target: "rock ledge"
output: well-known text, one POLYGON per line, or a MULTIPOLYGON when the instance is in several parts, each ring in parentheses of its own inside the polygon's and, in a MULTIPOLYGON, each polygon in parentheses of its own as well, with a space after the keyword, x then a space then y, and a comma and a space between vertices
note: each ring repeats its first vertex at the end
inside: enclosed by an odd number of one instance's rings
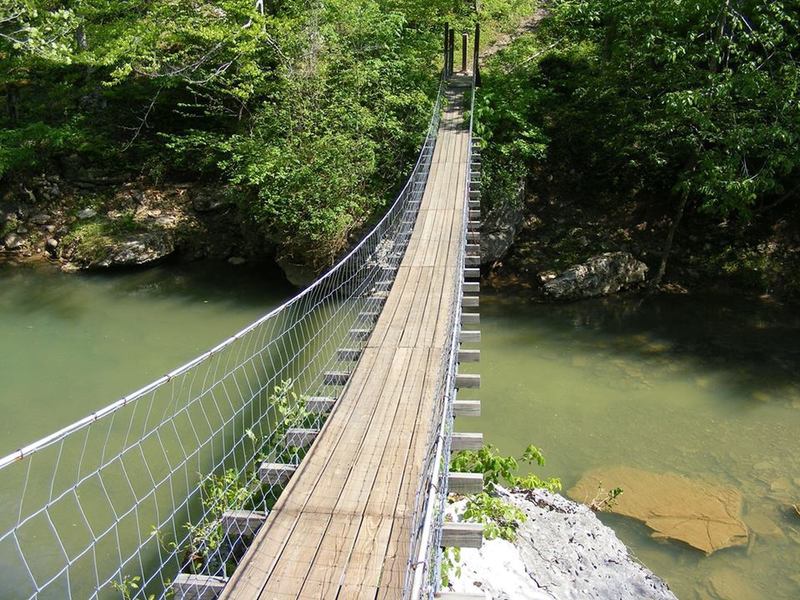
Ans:
POLYGON ((572 266, 554 278, 543 284, 546 295, 559 300, 574 300, 612 294, 644 282, 648 268, 644 263, 634 258, 629 252, 608 252, 591 257, 583 263, 572 266))
POLYGON ((602 524, 590 508, 546 491, 514 492, 498 489, 498 495, 517 506, 527 515, 527 520, 519 527, 517 540, 513 543, 498 539, 485 541, 481 549, 463 549, 461 553, 461 574, 451 582, 453 591, 461 593, 483 593, 487 599, 504 600, 644 600, 677 600, 664 582, 633 558, 611 529, 602 524))

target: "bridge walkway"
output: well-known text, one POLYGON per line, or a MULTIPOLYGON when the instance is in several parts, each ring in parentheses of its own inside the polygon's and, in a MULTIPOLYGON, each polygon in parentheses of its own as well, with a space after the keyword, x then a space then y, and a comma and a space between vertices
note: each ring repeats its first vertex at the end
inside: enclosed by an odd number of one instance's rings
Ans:
POLYGON ((223 599, 354 598, 401 598, 408 560, 413 505, 434 414, 435 396, 443 365, 443 353, 448 342, 461 246, 469 134, 464 122, 464 102, 472 76, 458 73, 445 90, 448 101, 441 120, 429 176, 410 242, 386 302, 356 367, 326 423, 257 534, 244 559, 224 589, 223 599))

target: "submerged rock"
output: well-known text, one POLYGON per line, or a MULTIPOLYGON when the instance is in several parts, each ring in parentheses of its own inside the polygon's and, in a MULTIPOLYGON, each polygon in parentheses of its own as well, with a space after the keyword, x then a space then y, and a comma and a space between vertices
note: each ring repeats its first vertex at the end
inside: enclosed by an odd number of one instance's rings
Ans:
POLYGON ((511 492, 499 488, 499 495, 522 510, 527 518, 520 526, 514 544, 501 539, 486 540, 480 549, 461 549, 461 574, 451 579, 452 590, 461 593, 483 593, 487 599, 504 600, 672 600, 676 598, 665 583, 633 558, 611 529, 604 525, 589 508, 543 490, 511 492))
POLYGON ((757 591, 748 579, 732 568, 720 568, 713 572, 708 581, 708 586, 714 598, 722 600, 759 600, 764 597, 761 592, 757 591))
POLYGON ((748 540, 748 529, 741 517, 743 499, 740 492, 731 488, 713 485, 671 473, 655 473, 623 466, 589 471, 568 493, 569 497, 582 502, 591 502, 601 489, 622 488, 623 492, 611 507, 612 512, 642 521, 653 531, 653 538, 667 538, 677 540, 710 554, 719 549, 746 544, 748 540))
POLYGON ((544 283, 544 290, 547 295, 557 300, 574 300, 612 294, 644 282, 648 268, 643 262, 637 260, 628 252, 613 252, 593 256, 583 263, 571 267, 554 278, 544 283))

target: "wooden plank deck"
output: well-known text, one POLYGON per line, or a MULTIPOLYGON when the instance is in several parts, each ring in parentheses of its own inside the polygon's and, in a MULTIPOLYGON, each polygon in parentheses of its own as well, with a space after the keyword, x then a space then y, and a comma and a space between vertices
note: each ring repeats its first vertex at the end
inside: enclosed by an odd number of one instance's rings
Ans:
POLYGON ((441 121, 429 177, 409 245, 388 298, 339 402, 273 509, 221 597, 226 599, 269 600, 296 598, 400 598, 407 564, 413 505, 434 412, 435 392, 447 339, 461 239, 468 138, 462 105, 469 79, 458 75, 447 90, 448 102, 441 121))

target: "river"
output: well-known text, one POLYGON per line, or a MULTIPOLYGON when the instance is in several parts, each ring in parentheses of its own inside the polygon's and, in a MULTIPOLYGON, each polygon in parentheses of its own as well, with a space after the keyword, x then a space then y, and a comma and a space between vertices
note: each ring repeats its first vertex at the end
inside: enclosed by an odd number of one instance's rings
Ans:
POLYGON ((278 274, 258 266, 198 263, 184 266, 161 266, 143 270, 89 275, 68 275, 46 268, 0 266, 0 330, 3 348, 0 364, 0 410, 7 418, 0 420, 0 456, 79 419, 137 389, 205 351, 258 318, 295 292, 278 274))
MULTIPOLYGON (((651 540, 645 526, 610 514, 602 516, 642 561, 667 581, 681 599, 712 598, 710 580, 733 582, 735 600, 800 598, 800 519, 788 510, 789 501, 800 502, 800 319, 794 311, 756 299, 743 299, 732 294, 609 299, 556 306, 531 303, 521 295, 482 295, 482 390, 471 395, 483 399, 483 417, 460 420, 459 428, 484 432, 487 441, 509 454, 519 454, 529 442, 542 447, 549 461, 539 473, 561 477, 566 491, 589 468, 624 465, 660 472, 673 472, 735 487, 745 496, 745 521, 759 524, 747 547, 722 550, 708 557, 679 543, 651 540)), ((0 326, 3 348, 0 364, 0 408, 7 417, 0 422, 0 454, 5 454, 99 408, 181 364, 269 310, 292 293, 277 274, 260 267, 201 264, 86 276, 22 267, 0 267, 0 326)))
POLYGON ((728 600, 792 600, 800 597, 800 518, 790 506, 800 501, 800 317, 796 311, 756 299, 741 298, 731 294, 617 298, 560 305, 539 305, 517 297, 482 295, 481 390, 473 396, 482 399, 482 417, 458 424, 462 430, 484 431, 486 441, 495 445, 505 454, 519 455, 529 442, 542 448, 548 461, 540 473, 561 478, 566 491, 590 468, 621 465, 659 472, 670 472, 736 488, 744 495, 744 520, 757 531, 746 547, 723 549, 709 556, 679 543, 652 540, 645 525, 612 515, 601 515, 640 560, 668 582, 678 597, 687 600, 717 598, 728 600))

